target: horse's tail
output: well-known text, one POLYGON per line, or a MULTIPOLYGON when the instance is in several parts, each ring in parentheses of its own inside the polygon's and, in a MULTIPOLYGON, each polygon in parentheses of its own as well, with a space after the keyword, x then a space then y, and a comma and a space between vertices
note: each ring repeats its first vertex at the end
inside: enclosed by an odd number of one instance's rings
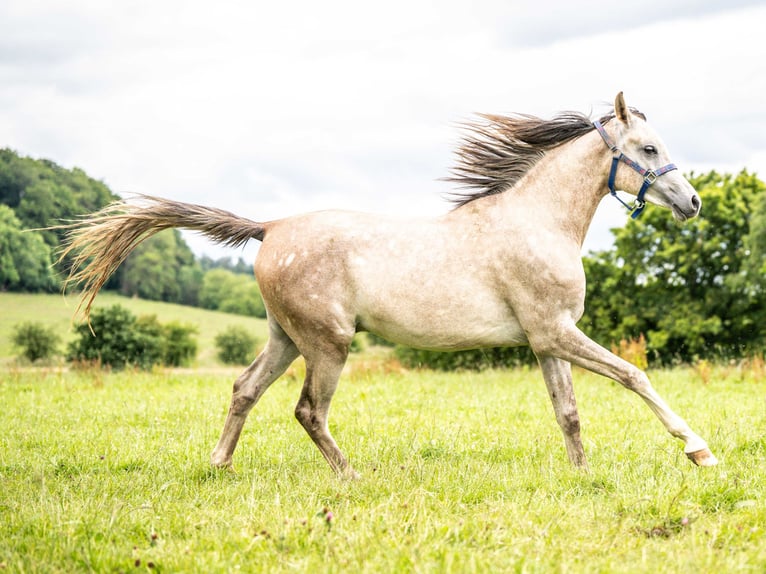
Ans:
POLYGON ((59 257, 59 262, 70 255, 72 263, 68 277, 64 283, 64 288, 74 284, 83 289, 76 313, 88 320, 93 301, 101 287, 138 244, 162 230, 173 228, 183 228, 201 232, 215 242, 234 247, 242 246, 250 239, 263 240, 264 225, 223 210, 138 194, 138 202, 134 204, 123 201, 117 201, 77 222, 56 227, 68 230, 59 257))

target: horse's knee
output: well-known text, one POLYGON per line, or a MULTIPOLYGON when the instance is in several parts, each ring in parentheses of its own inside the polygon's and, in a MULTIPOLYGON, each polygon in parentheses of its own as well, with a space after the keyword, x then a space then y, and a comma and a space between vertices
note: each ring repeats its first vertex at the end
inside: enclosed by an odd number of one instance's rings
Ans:
POLYGON ((246 389, 240 388, 235 390, 232 396, 231 406, 230 409, 232 413, 240 416, 247 415, 255 403, 259 394, 256 389, 246 389))
POLYGON ((635 367, 624 379, 620 381, 626 388, 639 394, 642 395, 648 390, 652 388, 648 376, 641 370, 635 367))
POLYGON ((568 436, 579 435, 581 428, 579 414, 576 408, 572 409, 566 409, 559 414, 558 421, 563 432, 568 436))
POLYGON ((296 418, 304 428, 304 429, 309 430, 316 427, 316 416, 308 401, 300 400, 296 406, 294 413, 296 418))

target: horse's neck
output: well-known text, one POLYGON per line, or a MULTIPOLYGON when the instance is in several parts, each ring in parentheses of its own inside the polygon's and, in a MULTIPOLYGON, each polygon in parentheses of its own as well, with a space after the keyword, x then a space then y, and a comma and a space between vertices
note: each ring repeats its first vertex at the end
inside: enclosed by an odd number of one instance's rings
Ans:
POLYGON ((517 210, 534 204, 536 213, 546 214, 540 222, 552 229, 558 228, 581 246, 600 201, 607 192, 607 182, 611 158, 596 131, 549 151, 518 183, 516 188, 502 194, 506 209, 517 210))

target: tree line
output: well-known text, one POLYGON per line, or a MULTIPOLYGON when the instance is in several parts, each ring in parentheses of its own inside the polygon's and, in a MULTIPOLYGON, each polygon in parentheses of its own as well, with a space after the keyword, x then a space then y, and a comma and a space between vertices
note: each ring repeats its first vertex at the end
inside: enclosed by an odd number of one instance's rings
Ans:
MULTIPOLYGON (((650 363, 661 364, 708 359, 733 360, 765 352, 766 326, 766 185, 754 174, 744 170, 737 174, 692 174, 689 179, 703 200, 702 215, 680 225, 668 210, 649 207, 638 220, 627 219, 623 226, 613 229, 614 248, 591 253, 583 258, 587 279, 585 314, 578 325, 589 335, 606 346, 643 338, 650 363)), ((11 150, 0 150, 0 289, 18 291, 58 291, 69 262, 50 267, 62 236, 58 231, 21 231, 48 226, 94 211, 119 198, 104 184, 89 177, 80 169, 63 169, 52 162, 21 157, 11 150)), ((196 258, 177 230, 167 230, 140 244, 105 286, 128 295, 260 317, 265 317, 265 308, 248 262, 196 258)), ((446 355, 400 348, 403 362, 444 368, 492 366, 535 360, 528 351, 496 349, 446 355)))
MULTIPOLYGON (((0 149, 0 291, 55 292, 60 289, 70 267, 68 259, 56 264, 57 252, 64 234, 61 230, 29 231, 69 222, 119 199, 105 184, 90 177, 80 169, 66 169, 48 160, 37 160, 20 156, 10 149, 0 149)), ((176 303, 265 318, 265 309, 250 266, 242 260, 196 258, 178 230, 168 230, 155 235, 138 246, 106 284, 105 288, 146 299, 176 303)))

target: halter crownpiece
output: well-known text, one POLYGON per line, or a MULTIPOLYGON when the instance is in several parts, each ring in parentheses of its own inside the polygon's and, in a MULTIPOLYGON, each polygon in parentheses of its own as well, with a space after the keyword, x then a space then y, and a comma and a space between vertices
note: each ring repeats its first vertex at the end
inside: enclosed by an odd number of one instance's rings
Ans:
POLYGON ((646 205, 644 198, 646 192, 651 185, 654 184, 658 177, 677 168, 675 164, 671 163, 654 170, 644 168, 640 165, 623 154, 609 134, 606 131, 600 121, 597 120, 592 123, 606 144, 614 154, 608 181, 608 187, 611 195, 615 198, 631 212, 631 218, 636 219, 640 216, 646 205), (639 173, 643 178, 643 183, 632 205, 628 204, 624 201, 616 194, 615 183, 616 172, 620 162, 624 163, 639 173))

